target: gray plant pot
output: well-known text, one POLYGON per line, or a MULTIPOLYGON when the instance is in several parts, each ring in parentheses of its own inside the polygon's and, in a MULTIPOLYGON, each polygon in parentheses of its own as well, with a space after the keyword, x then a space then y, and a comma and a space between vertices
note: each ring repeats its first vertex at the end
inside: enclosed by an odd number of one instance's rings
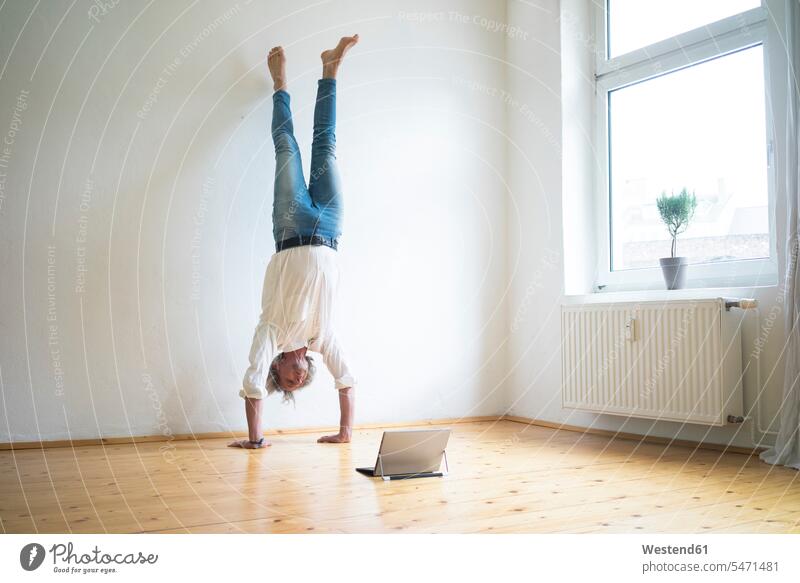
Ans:
POLYGON ((688 257, 671 257, 659 259, 667 290, 684 289, 686 282, 686 277, 688 262, 688 257))

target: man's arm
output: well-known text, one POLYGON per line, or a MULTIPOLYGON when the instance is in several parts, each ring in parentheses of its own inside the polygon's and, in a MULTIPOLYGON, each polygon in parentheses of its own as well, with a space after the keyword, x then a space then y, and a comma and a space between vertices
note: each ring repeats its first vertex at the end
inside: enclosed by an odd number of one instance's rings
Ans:
POLYGON ((277 352, 277 339, 275 329, 262 314, 254 334, 249 355, 250 364, 243 379, 243 387, 239 394, 244 398, 246 416, 248 427, 248 439, 236 440, 228 446, 254 449, 271 444, 264 442, 261 427, 262 398, 266 397, 266 380, 272 362, 277 352))
POLYGON ((331 334, 311 350, 317 350, 322 354, 324 363, 335 379, 335 386, 338 391, 340 414, 339 434, 325 436, 319 439, 319 443, 347 443, 351 440, 354 417, 354 389, 355 381, 345 361, 343 353, 334 335, 331 334))
POLYGON ((346 387, 338 390, 339 395, 340 417, 339 434, 324 436, 318 439, 318 443, 347 443, 351 441, 354 413, 354 387, 346 387))
POLYGON ((263 399, 245 397, 245 403, 246 417, 248 425, 248 439, 237 440, 229 444, 229 447, 239 447, 247 449, 257 449, 263 447, 270 446, 272 443, 265 442, 261 430, 261 417, 262 403, 263 399))

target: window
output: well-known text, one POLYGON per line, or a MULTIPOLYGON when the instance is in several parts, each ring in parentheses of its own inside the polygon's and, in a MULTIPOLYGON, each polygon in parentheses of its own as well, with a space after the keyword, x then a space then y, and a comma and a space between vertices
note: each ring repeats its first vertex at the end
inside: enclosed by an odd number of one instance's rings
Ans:
POLYGON ((596 129, 600 172, 598 186, 602 201, 598 231, 601 262, 597 283, 605 289, 637 289, 662 286, 658 258, 670 256, 670 238, 655 205, 660 193, 676 193, 685 188, 696 195, 697 208, 687 230, 678 236, 678 255, 689 257, 690 287, 761 285, 775 282, 774 221, 768 170, 769 128, 767 117, 764 68, 765 13, 757 0, 608 0, 598 19, 606 53, 598 56, 596 129))
POLYGON ((608 54, 611 58, 655 43, 682 33, 760 6, 760 0, 609 0, 607 17, 608 29, 608 54))

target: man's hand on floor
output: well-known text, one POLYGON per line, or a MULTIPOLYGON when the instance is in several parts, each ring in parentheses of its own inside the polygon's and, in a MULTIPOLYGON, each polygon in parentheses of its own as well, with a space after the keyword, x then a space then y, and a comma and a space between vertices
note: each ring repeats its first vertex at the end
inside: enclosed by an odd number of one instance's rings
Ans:
POLYGON ((338 434, 320 437, 317 441, 319 443, 349 443, 351 439, 351 435, 348 431, 348 433, 339 432, 338 434))
POLYGON ((260 444, 261 445, 252 443, 249 439, 243 439, 241 440, 237 440, 228 444, 228 447, 234 447, 248 449, 257 449, 266 447, 271 446, 271 443, 265 441, 260 444))

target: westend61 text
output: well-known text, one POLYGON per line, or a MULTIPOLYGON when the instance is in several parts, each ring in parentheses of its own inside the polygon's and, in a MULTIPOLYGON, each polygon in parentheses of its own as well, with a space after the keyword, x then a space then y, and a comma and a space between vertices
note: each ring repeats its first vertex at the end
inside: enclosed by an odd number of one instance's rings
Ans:
POLYGON ((643 554, 661 554, 680 555, 687 554, 691 555, 708 554, 708 545, 694 544, 696 545, 680 546, 676 546, 668 545, 664 546, 648 545, 642 545, 643 554))

